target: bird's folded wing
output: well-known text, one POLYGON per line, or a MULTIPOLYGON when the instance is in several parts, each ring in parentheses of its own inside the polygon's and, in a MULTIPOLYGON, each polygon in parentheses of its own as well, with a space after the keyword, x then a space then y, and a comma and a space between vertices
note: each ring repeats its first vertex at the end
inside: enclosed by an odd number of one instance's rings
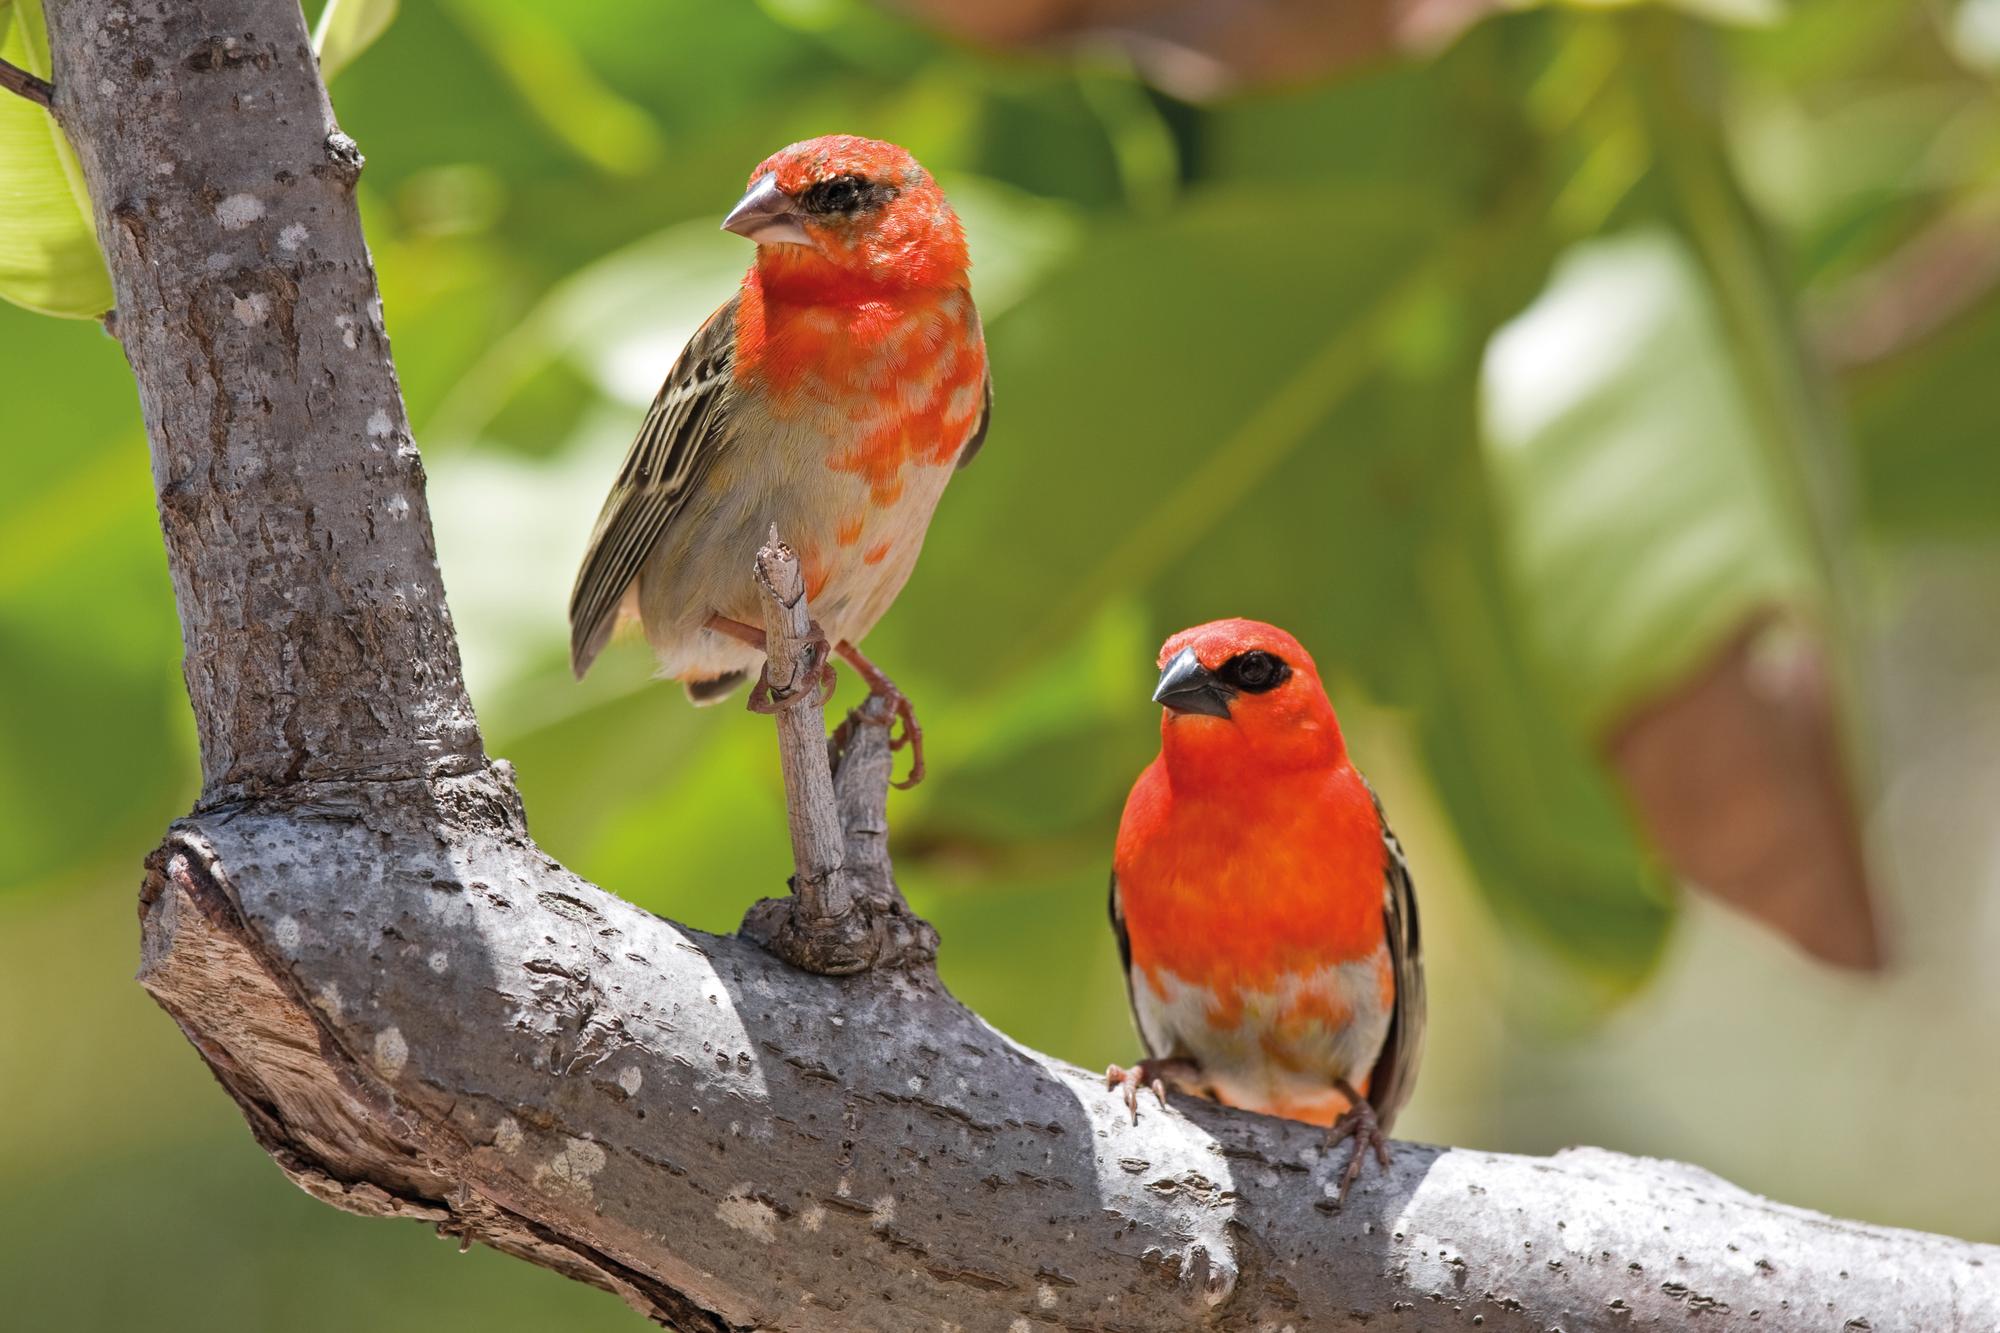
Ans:
POLYGON ((1171 1034, 1148 1033, 1144 1018, 1138 1006, 1135 988, 1138 983, 1133 970, 1130 936, 1124 918, 1117 874, 1115 868, 1110 877, 1108 910, 1111 925, 1117 942, 1134 1025, 1148 1056, 1157 1059, 1165 1059, 1176 1053, 1173 1048, 1174 1042, 1171 1034))
POLYGON ((734 356, 737 298, 733 298, 711 316, 689 342, 660 389, 625 460, 594 529, 570 598, 571 657, 574 673, 581 678, 615 627, 619 605, 647 558, 723 445, 734 356))
MULTIPOLYGON (((980 415, 971 434, 961 449, 955 467, 961 469, 968 465, 979 452, 986 439, 991 420, 992 404, 992 384, 990 363, 985 373, 982 389, 982 401, 980 415)), ((975 339, 980 346, 984 346, 983 331, 975 308, 972 316, 975 339)))
POLYGON ((1403 848, 1381 813, 1380 797, 1375 799, 1385 852, 1384 923, 1396 988, 1390 1028, 1370 1077, 1368 1097, 1385 1132, 1409 1097, 1415 1081, 1425 1029, 1426 1007, 1418 917, 1412 880, 1403 848))

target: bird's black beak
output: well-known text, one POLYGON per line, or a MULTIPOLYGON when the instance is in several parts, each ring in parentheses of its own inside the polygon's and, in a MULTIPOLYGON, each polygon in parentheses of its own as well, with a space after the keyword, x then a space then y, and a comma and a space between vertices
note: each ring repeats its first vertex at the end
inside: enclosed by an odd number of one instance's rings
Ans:
POLYGON ((768 173, 759 177, 723 221, 722 229, 744 236, 759 244, 780 243, 812 245, 813 241, 803 228, 792 200, 778 189, 774 175, 768 173))
POLYGON ((1230 714, 1229 703, 1236 693, 1199 662, 1192 648, 1187 648, 1171 659, 1163 669, 1152 698, 1170 711, 1227 718, 1230 714))

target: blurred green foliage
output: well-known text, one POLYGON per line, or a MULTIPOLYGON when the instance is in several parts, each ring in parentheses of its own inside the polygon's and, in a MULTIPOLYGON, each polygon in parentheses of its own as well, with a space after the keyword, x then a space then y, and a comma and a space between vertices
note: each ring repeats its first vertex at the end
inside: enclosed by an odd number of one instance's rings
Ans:
MULTIPOLYGON (((110 280, 99 255, 88 213, 88 195, 79 167, 65 140, 42 109, 22 98, 0 95, 0 299, 49 315, 93 318, 112 306, 110 280)), ((0 59, 45 80, 49 75, 49 56, 40 0, 0 0, 0 59)))
POLYGON ((387 30, 398 9, 397 0, 327 0, 312 29, 313 48, 319 58, 322 77, 329 82, 387 30))
MULTIPOLYGON (((1856 553, 1995 536, 2000 524, 2000 298, 1977 292, 1938 330, 1828 379, 1808 349, 1846 299, 1931 226, 2000 190, 2000 116, 1990 60, 1949 6, 1826 0, 1807 6, 1545 8, 1486 21, 1431 60, 1377 64, 1328 84, 1194 108, 1157 95, 1112 63, 993 57, 941 42, 856 0, 605 0, 588 5, 408 4, 334 87, 342 123, 369 157, 360 195, 403 384, 428 467, 445 577, 490 750, 516 762, 536 837, 581 874, 668 916, 724 931, 789 869, 769 726, 732 708, 693 712, 629 642, 578 686, 566 670, 563 600, 599 499, 661 374, 750 258, 715 226, 752 165, 781 143, 839 129, 902 141, 935 170, 967 219, 993 356, 997 415, 988 449, 948 492, 915 579, 868 646, 922 705, 934 777, 892 805, 905 887, 943 931, 946 979, 1010 1035, 1090 1064, 1128 1055, 1131 1043, 1102 907, 1110 839, 1127 783, 1154 747, 1151 656, 1166 632, 1227 613, 1276 620, 1311 646, 1417 862, 1432 939, 1437 1042, 1416 1125, 1536 1148, 1551 1131, 1481 1109, 1480 1013, 1593 1015, 1643 981, 1666 945, 1675 900, 1597 755, 1603 726, 1695 665, 1750 609, 1779 602, 1852 634, 1856 553)), ((9 483, 0 493, 0 1070, 8 1142, 0 1147, 0 1252, 25 1272, 92 1273, 86 1310, 63 1279, 30 1281, 23 1327, 347 1327, 336 1264, 363 1271, 371 1327, 624 1325, 618 1310, 486 1255, 452 1284, 405 1237, 287 1197, 168 1026, 130 987, 129 891, 141 856, 196 784, 174 622, 135 399, 116 344, 95 328, 0 307, 9 483), (151 1258, 105 1273, 93 1244, 151 1258), (254 1275, 220 1304, 210 1273, 254 1275)), ((0 295, 93 314, 74 244, 34 241, 73 267, 61 302, 20 285, 18 200, 0 178, 0 295)), ((352 56, 390 7, 345 0, 327 34, 352 56)), ((0 155, 34 122, 0 99, 0 155)), ((14 48, 29 0, 0 4, 14 48)))

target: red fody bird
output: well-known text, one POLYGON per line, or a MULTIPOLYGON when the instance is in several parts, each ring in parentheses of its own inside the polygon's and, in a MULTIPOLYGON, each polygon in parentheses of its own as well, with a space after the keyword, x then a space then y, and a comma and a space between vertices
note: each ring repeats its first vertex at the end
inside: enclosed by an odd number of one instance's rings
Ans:
POLYGON ((570 603, 572 669, 581 678, 622 618, 638 617, 663 675, 680 680, 697 704, 721 699, 765 663, 761 611, 749 570, 773 523, 800 556, 811 610, 828 649, 843 657, 896 708, 914 756, 909 786, 922 775, 921 735, 908 702, 856 646, 892 604, 912 571, 935 507, 951 474, 977 453, 986 433, 991 398, 982 328, 967 286, 968 254, 960 223, 930 175, 900 146, 850 136, 828 136, 788 146, 761 163, 722 226, 757 243, 756 257, 739 290, 691 339, 651 407, 592 534, 570 603))
POLYGON ((1238 1107, 1329 1126, 1328 1144, 1356 1140, 1339 1187, 1343 1201, 1370 1149, 1387 1168, 1387 1131, 1412 1090, 1423 1033, 1425 1008, 1415 900, 1407 865, 1371 788, 1350 762, 1335 714, 1311 658, 1291 635, 1264 623, 1233 618, 1203 625, 1170 637, 1160 653, 1161 752, 1139 777, 1127 801, 1117 839, 1110 903, 1136 1024, 1149 1057, 1131 1069, 1109 1068, 1108 1086, 1121 1087, 1136 1122, 1139 1087, 1149 1086, 1164 1106, 1166 1084, 1238 1107))

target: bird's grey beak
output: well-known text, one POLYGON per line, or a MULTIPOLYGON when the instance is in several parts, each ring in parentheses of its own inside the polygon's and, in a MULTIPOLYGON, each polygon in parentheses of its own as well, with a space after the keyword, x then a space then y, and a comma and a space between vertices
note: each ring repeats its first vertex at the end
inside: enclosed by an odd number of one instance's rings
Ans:
POLYGON ((758 178, 722 222, 722 229, 741 235, 759 244, 786 243, 811 246, 815 243, 802 227, 792 200, 777 187, 774 175, 769 173, 758 178))
POLYGON ((1226 718, 1230 716, 1229 704, 1235 692, 1200 663, 1192 648, 1183 650, 1166 664, 1152 698, 1172 712, 1198 714, 1226 718))

